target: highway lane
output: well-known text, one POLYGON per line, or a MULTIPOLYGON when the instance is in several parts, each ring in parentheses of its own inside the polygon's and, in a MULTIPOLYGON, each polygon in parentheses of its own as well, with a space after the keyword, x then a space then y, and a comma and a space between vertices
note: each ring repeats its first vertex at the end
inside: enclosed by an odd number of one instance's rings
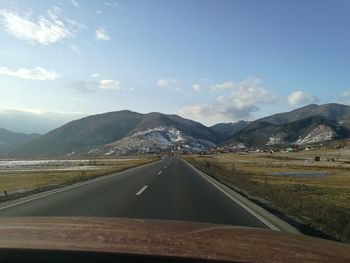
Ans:
POLYGON ((141 218, 181 220, 225 224, 252 227, 268 228, 260 220, 232 200, 206 180, 184 161, 180 159, 168 157, 161 161, 98 179, 93 182, 52 194, 31 201, 27 198, 21 201, 13 201, 9 203, 0 205, 0 216, 84 216, 141 218))

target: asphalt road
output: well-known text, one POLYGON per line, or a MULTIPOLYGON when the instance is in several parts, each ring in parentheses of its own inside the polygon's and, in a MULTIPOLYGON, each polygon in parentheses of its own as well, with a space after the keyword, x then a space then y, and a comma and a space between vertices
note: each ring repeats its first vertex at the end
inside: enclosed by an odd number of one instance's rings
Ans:
POLYGON ((53 191, 0 205, 0 216, 63 216, 122 217, 179 220, 214 223, 253 227, 268 228, 260 220, 232 200, 202 177, 191 167, 181 159, 168 157, 163 160, 151 164, 101 178, 88 183, 84 183, 59 190, 58 192, 53 191))

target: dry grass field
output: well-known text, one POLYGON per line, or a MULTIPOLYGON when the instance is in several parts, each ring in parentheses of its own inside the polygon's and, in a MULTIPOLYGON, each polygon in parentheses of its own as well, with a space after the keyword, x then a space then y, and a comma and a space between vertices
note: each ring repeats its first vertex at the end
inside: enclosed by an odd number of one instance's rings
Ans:
POLYGON ((77 166, 72 166, 58 165, 53 167, 52 162, 50 165, 37 167, 23 167, 11 169, 2 169, 0 172, 0 197, 4 197, 8 195, 24 193, 30 191, 55 187, 85 180, 115 172, 117 172, 148 163, 149 163, 157 159, 150 157, 143 157, 145 158, 125 159, 117 159, 87 160, 79 161, 77 166))
POLYGON ((325 149, 286 153, 229 153, 210 156, 182 156, 199 168, 231 186, 237 188, 249 197, 258 201, 263 204, 280 212, 301 221, 305 224, 343 241, 350 241, 350 151, 345 149, 341 150, 330 150, 325 149), (321 161, 314 161, 314 156, 320 156, 321 161))

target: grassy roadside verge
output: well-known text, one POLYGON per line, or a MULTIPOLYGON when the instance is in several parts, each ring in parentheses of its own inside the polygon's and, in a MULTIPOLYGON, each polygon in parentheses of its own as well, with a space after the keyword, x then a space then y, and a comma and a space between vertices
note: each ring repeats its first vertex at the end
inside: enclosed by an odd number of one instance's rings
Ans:
POLYGON ((87 170, 82 169, 80 170, 53 170, 42 168, 44 169, 37 170, 9 171, 5 173, 0 173, 0 202, 24 196, 30 194, 52 189, 59 187, 68 185, 102 176, 116 172, 118 172, 142 165, 159 160, 154 158, 142 158, 144 159, 126 160, 119 160, 114 162, 94 161, 96 168, 87 170))
POLYGON ((259 163, 249 162, 246 157, 235 155, 223 155, 214 157, 182 156, 193 165, 219 180, 232 187, 240 189, 248 198, 282 214, 290 216, 302 222, 306 225, 318 230, 339 240, 346 242, 350 242, 350 206, 349 199, 350 195, 349 188, 350 185, 344 185, 344 179, 340 182, 336 174, 332 177, 328 176, 321 178, 300 178, 269 176, 266 172, 270 169, 271 172, 302 169, 304 170, 308 167, 287 167, 285 162, 278 163, 274 162, 273 166, 259 163))

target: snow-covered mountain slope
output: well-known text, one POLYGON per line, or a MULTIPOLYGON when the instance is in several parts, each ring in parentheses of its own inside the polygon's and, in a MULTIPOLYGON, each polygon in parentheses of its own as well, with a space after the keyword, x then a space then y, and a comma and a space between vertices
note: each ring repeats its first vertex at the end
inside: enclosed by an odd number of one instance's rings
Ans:
POLYGON ((296 144, 302 145, 305 144, 316 143, 331 140, 335 137, 336 134, 333 129, 327 126, 323 125, 319 125, 311 131, 305 136, 304 137, 300 137, 296 142, 296 144))
POLYGON ((284 144, 286 143, 285 137, 286 139, 287 135, 286 133, 279 133, 277 134, 269 137, 269 141, 265 144, 268 146, 284 144))
POLYGON ((207 140, 195 138, 185 134, 174 127, 155 127, 157 128, 148 129, 138 132, 112 143, 95 148, 89 151, 88 154, 120 155, 121 154, 161 152, 169 151, 198 152, 207 150, 216 145, 212 142, 207 140))
MULTIPOLYGON (((77 120, 72 121, 44 135, 38 139, 25 144, 16 149, 16 154, 22 156, 31 156, 35 155, 44 156, 57 156, 69 154, 79 155, 87 153, 89 150, 99 148, 106 144, 110 144, 125 138, 124 142, 129 145, 128 137, 140 132, 139 136, 147 136, 141 132, 153 129, 163 127, 174 128, 183 133, 196 139, 218 143, 222 142, 221 135, 202 124, 173 114, 164 114, 155 112, 143 114, 126 110, 121 111, 111 112, 101 114, 93 115, 77 120)), ((132 140, 138 140, 136 135, 132 140)))

